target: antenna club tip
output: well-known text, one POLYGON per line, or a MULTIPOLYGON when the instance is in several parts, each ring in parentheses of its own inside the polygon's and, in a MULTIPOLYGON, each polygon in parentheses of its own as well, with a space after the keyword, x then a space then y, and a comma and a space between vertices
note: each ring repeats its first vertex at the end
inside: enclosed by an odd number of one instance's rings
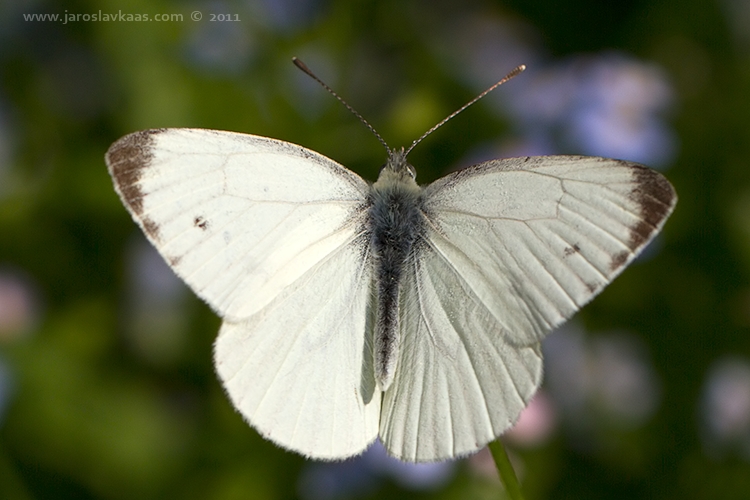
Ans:
POLYGON ((306 73, 310 74, 311 72, 305 63, 304 63, 299 59, 295 56, 293 58, 292 56, 292 61, 295 65, 306 73))
POLYGON ((515 68, 508 74, 504 80, 506 81, 513 78, 521 73, 526 69, 526 65, 522 64, 515 68))

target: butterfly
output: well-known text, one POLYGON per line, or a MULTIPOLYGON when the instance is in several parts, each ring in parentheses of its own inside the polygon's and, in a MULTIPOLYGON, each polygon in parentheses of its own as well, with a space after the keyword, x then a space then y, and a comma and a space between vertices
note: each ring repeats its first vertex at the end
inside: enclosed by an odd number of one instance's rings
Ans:
POLYGON ((675 190, 661 174, 632 162, 584 156, 548 156, 495 159, 457 171, 421 187, 403 149, 391 150, 376 182, 370 183, 329 158, 298 145, 266 137, 216 130, 168 128, 140 131, 120 138, 105 155, 115 188, 132 217, 173 270, 224 320, 214 346, 215 368, 234 407, 265 438, 308 457, 325 460, 342 459, 363 452, 378 436, 390 454, 405 461, 423 462, 455 458, 475 452, 512 426, 543 380, 540 341, 595 296, 627 266, 661 229, 677 202, 675 190))

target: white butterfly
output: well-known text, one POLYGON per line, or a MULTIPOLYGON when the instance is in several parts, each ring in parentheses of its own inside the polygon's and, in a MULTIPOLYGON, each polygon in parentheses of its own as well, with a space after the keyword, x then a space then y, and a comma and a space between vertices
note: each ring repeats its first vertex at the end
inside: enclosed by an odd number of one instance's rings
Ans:
POLYGON ((379 436, 390 454, 406 461, 432 461, 457 457, 477 451, 513 425, 543 379, 540 340, 601 291, 659 231, 677 202, 673 188, 661 174, 634 163, 594 157, 554 156, 493 160, 458 171, 421 188, 403 150, 393 151, 374 185, 328 158, 297 145, 265 137, 201 129, 159 129, 132 133, 114 143, 105 156, 115 187, 132 216, 176 273, 224 319, 215 346, 215 367, 235 407, 259 433, 283 447, 316 459, 340 459, 361 453, 379 436))

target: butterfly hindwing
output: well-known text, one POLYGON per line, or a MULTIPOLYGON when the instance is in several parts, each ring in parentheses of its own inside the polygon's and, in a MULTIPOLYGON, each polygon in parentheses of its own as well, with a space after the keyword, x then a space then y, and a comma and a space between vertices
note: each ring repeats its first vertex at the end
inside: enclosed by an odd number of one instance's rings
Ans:
POLYGON ((224 321, 215 345, 215 362, 217 371, 235 407, 265 437, 287 448, 316 459, 337 459, 361 453, 377 437, 381 395, 375 386, 370 337, 371 317, 368 313, 372 265, 365 241, 360 236, 321 262, 257 314, 242 322, 224 321))
POLYGON ((432 244, 440 235, 428 232, 429 243, 407 262, 401 297, 401 349, 394 381, 391 387, 384 395, 380 429, 381 438, 390 454, 407 461, 433 461, 458 457, 478 450, 512 425, 541 382, 542 362, 539 343, 519 347, 502 333, 503 325, 481 302, 464 275, 440 254, 439 247, 432 244))

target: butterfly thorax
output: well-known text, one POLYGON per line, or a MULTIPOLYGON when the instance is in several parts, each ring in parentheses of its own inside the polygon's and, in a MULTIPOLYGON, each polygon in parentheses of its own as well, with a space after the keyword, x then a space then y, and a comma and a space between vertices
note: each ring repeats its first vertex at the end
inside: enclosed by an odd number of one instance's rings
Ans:
POLYGON ((372 186, 369 219, 371 242, 375 258, 376 296, 376 320, 373 343, 373 348, 375 379, 380 389, 384 391, 389 387, 393 379, 397 363, 400 339, 399 332, 399 292, 405 267, 414 261, 415 244, 424 232, 425 220, 422 208, 422 189, 416 184, 414 168, 407 163, 402 150, 392 154, 382 171, 377 182, 372 186))

